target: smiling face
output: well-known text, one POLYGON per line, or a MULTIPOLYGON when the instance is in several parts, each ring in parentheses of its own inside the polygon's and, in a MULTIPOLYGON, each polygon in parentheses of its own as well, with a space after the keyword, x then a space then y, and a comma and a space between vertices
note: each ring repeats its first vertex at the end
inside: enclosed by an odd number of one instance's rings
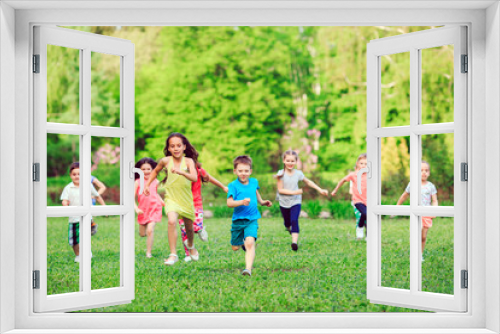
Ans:
POLYGON ((171 137, 169 141, 168 146, 168 150, 172 155, 175 159, 180 159, 183 155, 186 148, 181 138, 177 137, 171 137))
POLYGON ((286 169, 290 171, 296 166, 297 162, 297 157, 294 155, 285 155, 283 162, 285 166, 286 169))
POLYGON ((430 168, 428 164, 424 162, 422 162, 421 165, 421 181, 425 183, 430 175, 430 168))
POLYGON ((250 176, 252 174, 252 170, 250 164, 238 163, 235 169, 234 168, 234 172, 237 176, 239 180, 242 184, 247 184, 250 176))
POLYGON ((143 171, 144 175, 144 179, 147 180, 148 180, 151 173, 153 169, 151 165, 149 163, 145 163, 141 165, 140 169, 143 171))
POLYGON ((71 170, 70 175, 70 177, 73 182, 75 186, 79 186, 80 173, 79 168, 74 168, 76 169, 71 170))

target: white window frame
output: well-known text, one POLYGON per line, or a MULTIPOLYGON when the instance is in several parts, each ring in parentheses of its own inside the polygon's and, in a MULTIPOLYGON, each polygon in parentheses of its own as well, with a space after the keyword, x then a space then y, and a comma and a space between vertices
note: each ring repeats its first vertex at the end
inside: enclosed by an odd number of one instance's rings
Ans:
POLYGON ((146 326, 167 333, 182 329, 233 328, 231 332, 259 326, 254 332, 286 332, 283 328, 303 328, 298 332, 344 332, 340 328, 359 328, 348 332, 374 333, 379 332, 414 333, 413 327, 424 333, 475 333, 500 333, 500 299, 499 260, 500 230, 498 222, 500 211, 500 177, 498 170, 500 159, 500 137, 498 133, 500 100, 500 13, 497 1, 432 2, 402 1, 394 2, 370 1, 370 9, 365 9, 366 2, 333 1, 329 2, 274 2, 272 9, 264 9, 270 2, 239 2, 224 10, 216 1, 203 3, 211 10, 199 10, 200 3, 163 2, 164 9, 159 2, 145 2, 80 1, 73 5, 60 2, 37 1, 33 2, 3 1, 0 5, 0 148, 0 247, 0 332, 35 333, 44 328, 68 333, 70 328, 86 328, 98 333, 113 329, 127 329, 128 333, 141 332, 129 329, 146 326), (30 249, 33 240, 30 236, 32 217, 30 198, 25 195, 30 193, 32 124, 30 114, 33 108, 26 97, 32 95, 30 75, 32 28, 35 24, 82 25, 326 25, 349 26, 466 24, 469 28, 470 77, 468 136, 470 159, 469 216, 471 242, 468 246, 469 287, 468 292, 469 308, 467 313, 405 314, 354 313, 326 314, 126 314, 34 314, 32 304, 30 249), (134 9, 115 9, 123 4, 132 7, 151 7, 141 11, 134 9), (421 9, 391 9, 391 6, 403 7, 421 9), (57 10, 59 6, 71 7, 57 10), (105 6, 113 10, 102 10, 105 6), (14 207, 15 211, 4 209, 14 207))

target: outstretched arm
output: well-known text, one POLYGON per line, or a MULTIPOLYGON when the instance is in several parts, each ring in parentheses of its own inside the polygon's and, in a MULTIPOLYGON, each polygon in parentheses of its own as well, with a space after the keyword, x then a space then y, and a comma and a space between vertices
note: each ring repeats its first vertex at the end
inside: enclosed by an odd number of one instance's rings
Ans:
POLYGON ((258 202, 260 205, 269 207, 272 206, 272 202, 268 200, 263 200, 258 190, 256 190, 256 193, 258 202))
POLYGON ((279 177, 277 185, 279 194, 286 195, 299 195, 303 193, 303 191, 302 189, 294 190, 285 189, 283 186, 283 179, 279 177))
POLYGON ((169 157, 165 157, 161 159, 160 160, 155 169, 153 169, 147 182, 145 183, 144 188, 144 195, 148 196, 150 194, 149 189, 151 182, 157 178, 157 176, 167 164, 169 157))
POLYGON ((405 191, 403 193, 398 200, 396 205, 400 205, 402 204, 409 198, 410 194, 405 191))
POLYGON ((347 178, 349 177, 347 176, 345 177, 340 181, 330 195, 335 196, 338 190, 344 183, 348 181, 347 178))
POLYGON ((219 181, 209 174, 207 172, 208 180, 209 182, 215 185, 223 190, 227 193, 228 191, 228 187, 225 186, 219 181))
POLYGON ((324 189, 321 188, 317 185, 311 180, 305 177, 304 178, 303 180, 306 185, 314 189, 324 196, 328 196, 328 190, 324 189))
POLYGON ((102 196, 98 196, 97 198, 96 196, 96 201, 101 205, 106 205, 105 201, 103 200, 102 196))
POLYGON ((107 190, 105 189, 107 189, 105 185, 101 181, 96 178, 95 177, 92 183, 93 183, 96 189, 100 196, 101 195, 107 190))

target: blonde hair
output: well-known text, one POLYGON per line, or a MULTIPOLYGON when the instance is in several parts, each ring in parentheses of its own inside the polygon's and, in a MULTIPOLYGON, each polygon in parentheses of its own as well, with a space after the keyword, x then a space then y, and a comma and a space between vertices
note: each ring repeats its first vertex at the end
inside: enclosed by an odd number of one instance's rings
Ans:
POLYGON ((355 168, 357 167, 358 162, 362 159, 367 159, 367 154, 365 153, 363 153, 359 155, 356 161, 355 168))

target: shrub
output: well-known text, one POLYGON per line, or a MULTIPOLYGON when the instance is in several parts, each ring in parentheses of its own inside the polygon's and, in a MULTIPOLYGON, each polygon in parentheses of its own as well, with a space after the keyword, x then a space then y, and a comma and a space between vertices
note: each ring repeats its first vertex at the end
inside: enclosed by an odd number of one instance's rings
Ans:
POLYGON ((210 209, 212 209, 214 214, 214 218, 231 218, 233 213, 233 208, 230 208, 226 206, 215 206, 210 209))
POLYGON ((320 202, 317 200, 313 200, 311 201, 307 201, 302 203, 302 205, 303 209, 307 212, 310 218, 317 218, 322 210, 322 206, 320 202))
POLYGON ((353 208, 350 202, 351 201, 331 201, 327 202, 326 207, 334 219, 349 219, 354 217, 353 208))

